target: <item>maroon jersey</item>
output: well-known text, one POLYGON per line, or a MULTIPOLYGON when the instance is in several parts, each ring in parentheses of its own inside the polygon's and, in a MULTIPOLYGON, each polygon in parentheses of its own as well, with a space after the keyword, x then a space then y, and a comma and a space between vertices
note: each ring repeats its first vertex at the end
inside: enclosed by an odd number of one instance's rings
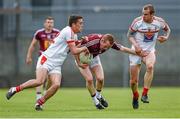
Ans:
MULTIPOLYGON (((82 40, 81 45, 82 46, 86 46, 91 54, 93 54, 93 57, 95 57, 100 54, 104 53, 106 50, 101 50, 100 47, 100 40, 102 39, 103 35, 101 34, 91 34, 87 36, 86 39, 82 40)), ((115 42, 111 48, 115 49, 116 50, 120 50, 121 46, 122 45, 118 44, 115 42)))
POLYGON ((46 50, 53 41, 53 40, 60 31, 57 29, 53 28, 52 32, 48 33, 46 33, 44 28, 37 30, 35 34, 34 33, 34 38, 39 41, 39 45, 40 47, 39 52, 40 54, 46 50))

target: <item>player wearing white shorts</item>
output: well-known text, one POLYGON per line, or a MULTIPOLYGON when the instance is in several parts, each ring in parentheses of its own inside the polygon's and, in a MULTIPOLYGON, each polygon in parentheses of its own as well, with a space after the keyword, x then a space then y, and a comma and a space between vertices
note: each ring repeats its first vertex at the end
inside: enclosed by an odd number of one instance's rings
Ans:
POLYGON ((133 48, 136 52, 138 54, 145 51, 150 52, 148 53, 150 54, 143 58, 138 56, 132 55, 129 56, 130 64, 130 86, 132 90, 133 95, 133 99, 132 104, 134 109, 138 109, 139 105, 138 101, 139 95, 138 90, 138 86, 139 74, 141 67, 141 62, 143 62, 146 66, 146 72, 144 78, 144 86, 142 94, 141 101, 145 103, 149 103, 148 96, 148 91, 150 88, 153 77, 154 67, 156 60, 155 49, 155 45, 157 40, 161 43, 166 41, 168 38, 170 34, 170 29, 168 25, 162 18, 155 16, 154 15, 155 11, 153 5, 149 4, 148 4, 143 7, 142 14, 142 16, 136 18, 132 23, 130 27, 127 35, 129 40, 132 44, 132 50, 133 48), (162 28, 165 33, 165 34, 161 36, 158 36, 158 33, 162 28))
MULTIPOLYGON (((46 49, 47 51, 47 49, 51 43, 51 42, 56 36, 60 31, 59 30, 54 28, 54 18, 52 17, 47 17, 44 22, 44 28, 40 29, 36 31, 30 45, 29 46, 26 58, 26 64, 28 64, 28 65, 32 63, 32 55, 35 50, 36 45, 39 44, 39 57, 46 49)), ((42 89, 44 89, 44 93, 48 87, 49 83, 50 83, 49 80, 47 81, 45 81, 45 83, 41 86, 36 87, 36 100, 37 100, 42 97, 42 89), (48 82, 48 85, 47 83, 48 82)), ((48 80, 48 75, 47 78, 48 80)))
POLYGON ((61 68, 65 59, 66 59, 67 55, 69 51, 70 50, 72 54, 76 54, 80 53, 84 51, 88 51, 89 50, 85 47, 77 48, 75 44, 75 39, 76 41, 77 37, 76 33, 78 33, 82 30, 83 24, 83 17, 81 16, 73 15, 69 17, 69 26, 68 26, 63 29, 62 30, 53 41, 54 43, 50 45, 46 51, 42 53, 38 60, 36 70, 36 80, 30 80, 18 86, 10 88, 6 96, 8 100, 16 93, 28 88, 35 87, 39 86, 43 84, 46 78, 47 74, 50 76, 51 85, 47 91, 46 91, 45 95, 38 100, 37 101, 35 106, 36 108, 36 110, 42 110, 42 108, 41 108, 44 103, 55 94, 58 89, 59 89, 61 81, 61 68))
MULTIPOLYGON (((103 67, 102 67, 99 55, 100 54, 104 53, 106 51, 111 48, 116 50, 128 53, 135 54, 135 51, 121 45, 122 44, 117 44, 114 40, 114 39, 113 35, 109 34, 91 34, 84 37, 79 44, 82 46, 86 46, 88 48, 89 52, 89 53, 93 55, 93 58, 89 65, 81 63, 78 56, 76 56, 76 63, 83 77, 85 78, 86 82, 86 86, 88 90, 97 109, 103 109, 107 107, 108 107, 108 103, 105 99, 101 94, 102 90, 103 90, 104 80, 104 74, 103 67), (96 81, 96 86, 94 86, 93 78, 93 74, 94 74, 96 81)), ((144 54, 140 54, 140 56, 146 56, 145 52, 144 54)))

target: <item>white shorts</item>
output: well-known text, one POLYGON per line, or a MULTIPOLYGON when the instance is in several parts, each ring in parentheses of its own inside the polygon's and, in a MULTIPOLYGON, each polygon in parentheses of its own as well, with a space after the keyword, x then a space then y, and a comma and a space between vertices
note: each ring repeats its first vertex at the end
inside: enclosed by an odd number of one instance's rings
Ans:
MULTIPOLYGON (((144 59, 142 57, 135 55, 130 54, 129 57, 130 65, 133 66, 131 65, 136 65, 141 64, 144 59)), ((151 53, 155 53, 154 49, 153 51, 149 51, 151 52, 147 55, 153 54, 151 53)))
POLYGON ((58 62, 53 60, 53 59, 45 57, 47 56, 42 55, 38 58, 36 69, 36 70, 40 68, 45 68, 46 70, 47 68, 48 74, 57 73, 61 75, 61 68, 62 64, 61 66, 58 62))
POLYGON ((92 68, 97 65, 101 65, 99 66, 103 65, 101 63, 100 57, 98 56, 97 56, 93 58, 89 66, 91 67, 89 68, 92 68))
POLYGON ((141 64, 142 58, 136 55, 134 55, 130 54, 129 57, 130 65, 136 65, 141 64))

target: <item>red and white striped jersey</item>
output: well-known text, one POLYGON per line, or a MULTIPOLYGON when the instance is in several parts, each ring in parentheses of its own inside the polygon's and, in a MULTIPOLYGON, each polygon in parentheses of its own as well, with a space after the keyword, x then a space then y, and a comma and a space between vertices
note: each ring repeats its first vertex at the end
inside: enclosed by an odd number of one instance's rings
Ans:
MULTIPOLYGON (((155 50, 155 46, 158 35, 158 33, 161 29, 165 29, 167 27, 167 23, 161 18, 156 16, 153 17, 153 19, 152 23, 147 23, 143 21, 143 16, 139 16, 141 17, 137 17, 132 23, 130 27, 130 30, 134 32, 136 32, 135 37, 135 38, 137 42, 143 50, 155 51, 153 50, 155 50)), ((133 45, 132 48, 134 48, 133 45)))

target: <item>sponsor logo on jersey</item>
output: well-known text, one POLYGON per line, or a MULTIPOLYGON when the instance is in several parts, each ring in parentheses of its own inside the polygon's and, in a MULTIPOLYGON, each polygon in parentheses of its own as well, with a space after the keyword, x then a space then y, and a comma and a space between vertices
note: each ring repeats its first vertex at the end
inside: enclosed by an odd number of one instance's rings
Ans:
POLYGON ((152 42, 154 38, 155 33, 153 32, 149 29, 148 28, 148 32, 145 32, 144 35, 144 42, 152 42))
POLYGON ((46 37, 46 35, 44 34, 42 34, 41 37, 46 37))

